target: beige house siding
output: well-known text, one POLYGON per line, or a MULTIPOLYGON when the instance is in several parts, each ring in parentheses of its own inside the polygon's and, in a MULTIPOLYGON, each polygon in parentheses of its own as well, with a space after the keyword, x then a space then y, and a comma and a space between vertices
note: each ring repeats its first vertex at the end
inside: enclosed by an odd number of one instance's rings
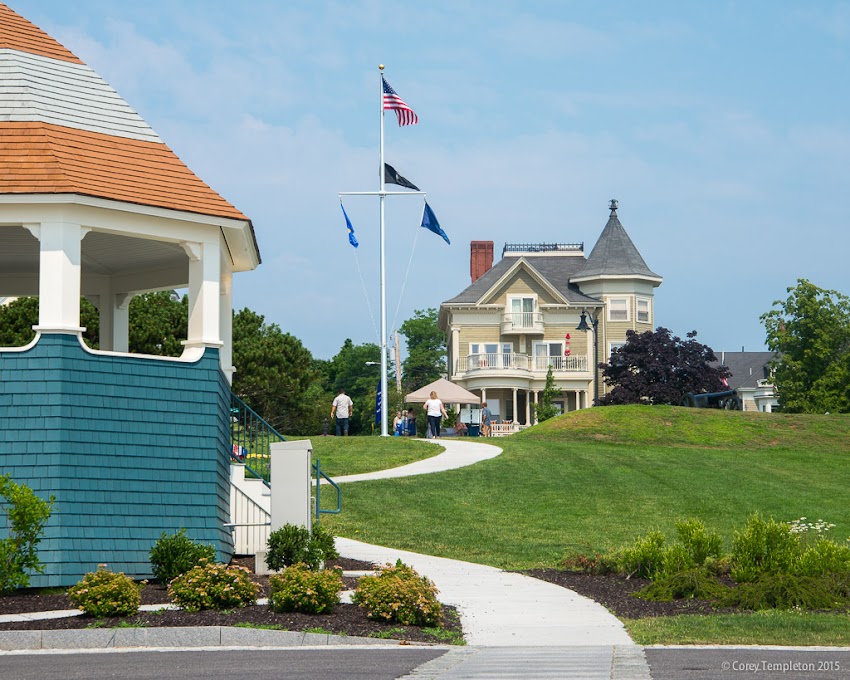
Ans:
POLYGON ((561 301, 556 299, 526 271, 520 270, 513 275, 506 283, 496 290, 495 294, 486 301, 490 304, 507 305, 507 301, 508 295, 514 296, 521 295, 533 295, 537 297, 538 301, 538 305, 543 304, 551 304, 561 301))

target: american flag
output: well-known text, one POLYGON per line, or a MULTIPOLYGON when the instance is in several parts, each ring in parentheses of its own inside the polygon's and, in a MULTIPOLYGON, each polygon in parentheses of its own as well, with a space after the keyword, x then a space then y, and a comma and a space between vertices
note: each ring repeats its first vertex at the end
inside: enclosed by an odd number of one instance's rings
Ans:
POLYGON ((397 116, 399 126, 409 125, 418 123, 418 117, 413 111, 398 95, 382 76, 383 86, 383 110, 394 110, 397 116))

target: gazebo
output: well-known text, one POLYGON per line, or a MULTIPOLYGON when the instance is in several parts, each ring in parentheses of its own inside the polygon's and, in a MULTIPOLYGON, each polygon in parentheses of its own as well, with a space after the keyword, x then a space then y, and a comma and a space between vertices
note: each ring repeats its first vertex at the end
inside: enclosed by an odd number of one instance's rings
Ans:
POLYGON ((39 296, 39 317, 34 340, 24 347, 0 348, 0 468, 44 497, 54 495, 57 503, 38 553, 47 570, 32 585, 64 587, 103 563, 138 578, 150 576, 149 550, 161 533, 186 528, 190 537, 215 545, 222 560, 233 551, 229 520, 229 439, 233 273, 256 269, 261 259, 250 219, 197 177, 138 115, 99 75, 54 39, 0 3, 0 276, 0 296, 39 296), (188 288, 189 321, 184 353, 175 358, 128 354, 129 302, 137 293, 188 288), (98 351, 84 345, 80 323, 80 297, 88 298, 99 310, 100 334, 98 351))

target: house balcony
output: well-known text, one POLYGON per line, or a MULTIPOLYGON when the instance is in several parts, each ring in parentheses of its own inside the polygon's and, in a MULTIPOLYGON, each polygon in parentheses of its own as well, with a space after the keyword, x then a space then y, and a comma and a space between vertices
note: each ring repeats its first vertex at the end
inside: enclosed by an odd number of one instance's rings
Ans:
POLYGON ((530 357, 524 354, 508 353, 483 353, 469 355, 458 359, 455 373, 468 375, 481 372, 502 373, 546 374, 551 365, 553 373, 586 373, 589 369, 588 356, 552 357, 546 356, 530 357))
POLYGON ((501 331, 502 335, 517 335, 521 334, 530 335, 541 335, 544 333, 543 312, 513 312, 504 314, 501 323, 501 331))

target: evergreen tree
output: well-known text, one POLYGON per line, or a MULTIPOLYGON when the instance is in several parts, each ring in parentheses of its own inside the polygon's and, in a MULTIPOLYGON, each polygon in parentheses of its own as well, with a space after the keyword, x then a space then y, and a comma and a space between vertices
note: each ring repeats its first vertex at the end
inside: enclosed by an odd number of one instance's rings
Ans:
POLYGON ((560 392, 556 387, 551 364, 548 369, 545 386, 539 397, 538 403, 535 406, 536 419, 539 423, 557 416, 560 412, 558 408, 554 405, 553 400, 560 396, 560 392))

